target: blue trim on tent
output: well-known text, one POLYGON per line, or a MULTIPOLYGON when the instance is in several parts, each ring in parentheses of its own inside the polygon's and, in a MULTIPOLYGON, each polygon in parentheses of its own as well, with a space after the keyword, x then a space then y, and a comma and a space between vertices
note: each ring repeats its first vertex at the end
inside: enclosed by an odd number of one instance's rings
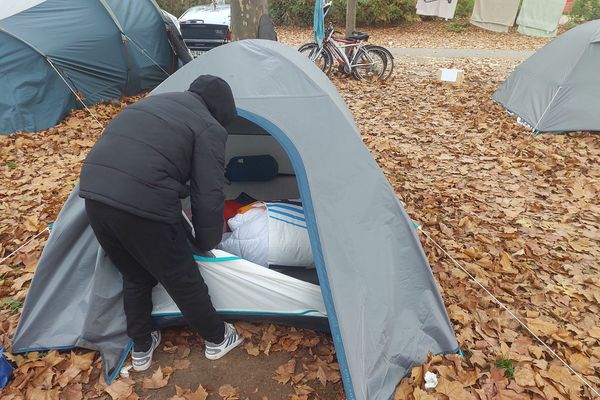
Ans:
POLYGON ((264 129, 276 139, 286 152, 289 157, 297 177, 298 186, 302 199, 315 264, 322 292, 337 356, 344 387, 348 400, 356 399, 340 329, 338 320, 333 302, 329 280, 325 266, 319 235, 317 228, 316 219, 306 172, 301 156, 293 143, 281 129, 263 117, 248 111, 238 108, 238 115, 256 124, 264 129))
MULTIPOLYGON (((127 357, 131 351, 133 347, 133 340, 130 340, 130 341, 128 345, 119 362, 115 368, 113 372, 108 378, 107 383, 110 385, 118 375, 127 357)), ((102 358, 104 358, 103 355, 102 358)))
POLYGON ((440 353, 437 354, 446 355, 453 354, 457 354, 461 357, 464 358, 464 355, 460 347, 456 347, 458 348, 452 350, 440 353))

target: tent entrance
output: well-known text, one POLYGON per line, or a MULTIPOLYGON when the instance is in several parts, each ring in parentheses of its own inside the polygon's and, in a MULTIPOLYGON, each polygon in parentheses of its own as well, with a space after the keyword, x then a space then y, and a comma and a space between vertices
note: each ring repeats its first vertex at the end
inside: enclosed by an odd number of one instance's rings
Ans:
MULTIPOLYGON (((218 313, 228 320, 236 320, 269 322, 325 331, 329 330, 329 326, 316 268, 269 265, 269 267, 261 266, 244 259, 242 254, 233 255, 231 251, 213 250, 215 258, 195 257, 207 285, 211 288, 211 297, 218 313)), ((227 143, 225 165, 233 158, 260 155, 270 155, 276 160, 279 167, 279 175, 269 181, 227 182, 224 189, 227 200, 234 200, 244 194, 258 201, 272 202, 283 200, 298 200, 300 196, 294 168, 286 152, 274 137, 261 127, 246 119, 240 117, 228 127, 229 136, 227 143)), ((183 322, 179 310, 162 287, 158 285, 153 292, 153 316, 160 326, 179 325, 183 322)), ((182 205, 187 215, 190 208, 189 199, 185 199, 182 205)), ((265 236, 264 240, 271 240, 271 236, 265 236)))
MULTIPOLYGON (((265 182, 229 182, 225 188, 226 199, 236 199, 241 193, 245 193, 253 198, 263 201, 273 201, 287 199, 301 199, 295 172, 289 157, 286 152, 276 139, 260 126, 242 117, 238 117, 228 128, 229 134, 226 151, 226 166, 232 158, 240 156, 270 155, 277 161, 279 168, 279 175, 273 179, 265 182)), ((316 269, 296 268, 287 267, 282 268, 272 267, 272 269, 292 277, 315 284, 319 284, 316 269)))
POLYGON ((293 166, 288 156, 277 140, 261 127, 246 119, 239 117, 228 127, 229 135, 226 150, 226 166, 232 158, 239 156, 270 155, 276 160, 279 166, 279 175, 272 180, 264 182, 231 182, 225 186, 226 199, 234 199, 243 192, 258 200, 271 201, 285 199, 298 199, 300 196, 293 166))

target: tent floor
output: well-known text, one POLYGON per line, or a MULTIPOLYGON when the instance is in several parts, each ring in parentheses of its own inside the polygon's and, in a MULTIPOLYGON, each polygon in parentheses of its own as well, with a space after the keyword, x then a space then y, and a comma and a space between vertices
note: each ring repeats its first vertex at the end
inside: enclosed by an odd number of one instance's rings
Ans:
POLYGON ((291 267, 285 267, 271 266, 270 269, 283 274, 312 284, 319 285, 319 282, 316 270, 315 268, 291 267))
MULTIPOLYGON (((145 377, 150 379, 159 366, 172 366, 175 360, 182 358, 177 353, 172 354, 162 351, 162 347, 154 353, 153 364, 147 371, 139 373, 131 372, 136 382, 141 382, 136 391, 140 398, 149 398, 153 400, 169 400, 175 393, 175 385, 194 390, 201 384, 213 390, 207 400, 222 399, 217 393, 219 388, 223 385, 229 384, 239 389, 241 399, 288 399, 295 393, 291 384, 284 385, 273 379, 278 367, 293 359, 300 365, 303 360, 301 347, 295 354, 284 351, 270 351, 267 356, 262 352, 257 356, 249 355, 243 345, 232 351, 220 360, 212 361, 205 358, 203 347, 195 340, 184 341, 185 337, 180 337, 177 331, 173 332, 166 329, 163 333, 164 340, 183 347, 190 346, 190 354, 185 358, 190 361, 189 367, 177 370, 172 374, 168 385, 160 389, 141 389, 141 383, 145 377)), ((315 390, 314 398, 323 399, 339 399, 342 388, 342 382, 335 383, 327 382, 326 386, 321 385, 318 381, 312 381, 308 384, 315 390)))
MULTIPOLYGON (((226 313, 221 315, 225 319, 229 321, 241 321, 259 323, 271 323, 288 326, 292 326, 302 329, 309 329, 324 332, 329 332, 330 328, 327 318, 312 316, 296 316, 248 314, 240 315, 235 315, 226 313)), ((316 269, 312 268, 292 267, 273 267, 270 268, 278 272, 297 279, 317 285, 319 284, 316 269)), ((179 316, 163 316, 159 317, 154 317, 156 325, 161 329, 169 327, 186 325, 185 319, 179 316)))

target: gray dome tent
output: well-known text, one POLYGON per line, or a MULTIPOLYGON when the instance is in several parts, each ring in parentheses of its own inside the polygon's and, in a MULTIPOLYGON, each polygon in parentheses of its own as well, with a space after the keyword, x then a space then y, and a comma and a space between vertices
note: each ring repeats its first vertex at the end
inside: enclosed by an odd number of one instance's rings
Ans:
POLYGON ((77 92, 87 105, 132 94, 157 86, 176 68, 176 62, 168 40, 166 27, 161 11, 153 0, 3 0, 0 9, 0 135, 20 131, 34 131, 48 128, 56 124, 72 109, 80 106, 73 92, 77 92))
MULTIPOLYGON (((193 79, 202 74, 217 75, 231 84, 240 117, 229 129, 226 160, 242 155, 270 154, 277 159, 282 175, 269 182, 238 182, 226 187, 227 198, 234 198, 242 191, 260 199, 301 198, 318 280, 318 286, 219 252, 216 259, 197 258, 217 311, 227 316, 239 318, 293 316, 297 322, 310 318, 328 321, 348 399, 388 400, 393 393, 396 385, 416 364, 424 361, 429 353, 458 352, 458 344, 431 271, 412 222, 363 142, 349 110, 331 82, 318 68, 294 49, 273 41, 245 40, 218 47, 189 63, 155 89, 151 94, 186 90, 193 79)), ((39 264, 27 297, 13 344, 14 352, 78 346, 102 351, 106 370, 114 376, 128 351, 121 297, 121 278, 99 247, 86 220, 84 206, 75 189, 58 217, 39 264)), ((162 288, 155 288, 153 314, 159 319, 179 314, 162 288)))
POLYGON ((541 49, 517 67, 492 97, 509 111, 517 115, 536 132, 557 132, 587 130, 600 132, 600 20, 594 20, 567 31, 541 49))

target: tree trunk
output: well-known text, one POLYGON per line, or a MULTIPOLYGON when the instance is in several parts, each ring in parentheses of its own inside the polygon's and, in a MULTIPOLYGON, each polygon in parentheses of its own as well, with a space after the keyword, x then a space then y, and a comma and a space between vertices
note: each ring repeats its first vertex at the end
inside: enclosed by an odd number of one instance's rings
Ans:
POLYGON ((347 0, 346 25, 346 36, 351 36, 352 32, 356 30, 356 10, 357 0, 347 0))
POLYGON ((264 14, 268 14, 268 0, 231 0, 231 20, 232 40, 255 39, 257 38, 258 29, 260 17, 264 14))

